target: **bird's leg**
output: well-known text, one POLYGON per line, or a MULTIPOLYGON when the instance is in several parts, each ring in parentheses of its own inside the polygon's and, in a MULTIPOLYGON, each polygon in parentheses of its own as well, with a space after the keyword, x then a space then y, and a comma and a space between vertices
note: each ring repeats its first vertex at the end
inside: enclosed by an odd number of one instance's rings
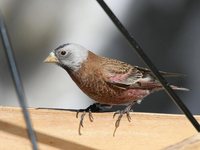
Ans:
POLYGON ((113 114, 113 118, 117 115, 119 115, 115 123, 115 129, 113 133, 113 136, 115 136, 116 131, 120 124, 121 119, 125 113, 127 118, 127 119, 130 123, 131 119, 131 117, 129 112, 132 111, 132 106, 137 102, 133 102, 129 104, 128 105, 124 110, 121 110, 117 111, 113 114))
POLYGON ((85 109, 81 109, 77 111, 76 116, 77 119, 80 112, 84 112, 81 114, 79 126, 79 130, 77 131, 79 131, 79 135, 81 135, 81 127, 83 127, 83 121, 86 114, 88 112, 90 122, 93 122, 94 118, 93 117, 92 112, 98 112, 103 110, 102 108, 106 106, 109 106, 105 104, 95 103, 91 105, 85 109))

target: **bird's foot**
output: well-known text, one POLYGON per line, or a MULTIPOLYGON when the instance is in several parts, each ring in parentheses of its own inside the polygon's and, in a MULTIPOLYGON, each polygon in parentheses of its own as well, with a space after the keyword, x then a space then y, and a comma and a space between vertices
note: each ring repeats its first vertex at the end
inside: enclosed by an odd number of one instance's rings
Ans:
POLYGON ((85 109, 84 111, 79 111, 81 110, 77 111, 76 116, 77 119, 80 112, 84 112, 81 114, 79 125, 79 127, 78 131, 79 135, 83 135, 81 133, 81 128, 85 126, 83 126, 83 121, 86 114, 88 112, 90 122, 93 122, 94 119, 92 113, 90 109, 89 110, 85 109))
POLYGON ((87 113, 88 113, 90 122, 93 122, 94 118, 93 117, 92 112, 97 112, 101 111, 103 107, 108 106, 108 105, 101 104, 97 103, 95 103, 91 105, 85 109, 81 109, 77 111, 76 116, 77 119, 78 117, 80 112, 82 112, 82 113, 80 117, 79 129, 78 130, 80 136, 81 134, 81 128, 84 127, 83 124, 84 118, 87 113))
POLYGON ((132 107, 135 103, 135 102, 130 104, 123 110, 116 111, 113 115, 113 119, 116 115, 119 115, 115 123, 115 129, 113 133, 113 136, 115 136, 116 131, 120 124, 120 122, 124 114, 126 114, 127 119, 130 123, 131 121, 130 111, 131 113, 132 109, 131 110, 132 107))

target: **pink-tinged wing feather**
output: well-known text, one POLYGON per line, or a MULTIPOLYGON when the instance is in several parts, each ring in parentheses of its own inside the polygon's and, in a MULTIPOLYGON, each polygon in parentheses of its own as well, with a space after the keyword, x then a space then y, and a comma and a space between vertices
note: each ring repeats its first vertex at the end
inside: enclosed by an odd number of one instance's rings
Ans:
POLYGON ((120 73, 108 73, 107 76, 108 81, 111 83, 120 85, 120 84, 125 86, 129 86, 134 84, 138 82, 141 79, 143 75, 134 71, 131 68, 129 71, 120 73))
MULTIPOLYGON (((103 59, 101 56, 101 60, 99 66, 100 69, 99 69, 102 75, 107 83, 112 85, 121 89, 133 89, 152 90, 157 90, 162 89, 162 86, 149 69, 136 66, 132 66, 126 63, 113 59, 111 59, 103 57, 103 59)), ((183 76, 183 74, 181 74, 166 72, 160 71, 161 75, 163 75, 165 77, 172 77, 183 76)), ((174 89, 177 90, 189 90, 187 89, 174 86, 170 86, 174 89)))
POLYGON ((158 87, 160 87, 160 83, 154 78, 149 70, 144 68, 140 68, 136 66, 135 67, 130 65, 123 62, 118 61, 109 59, 109 61, 105 61, 107 62, 102 66, 103 77, 104 76, 107 83, 111 84, 120 88, 133 88, 146 89, 150 89, 158 87))
MULTIPOLYGON (((136 66, 132 66, 123 62, 116 60, 107 58, 103 58, 104 60, 101 67, 103 71, 102 72, 102 73, 105 78, 106 82, 113 85, 118 87, 119 88, 128 88, 147 89, 151 90, 154 89, 158 89, 162 88, 161 84, 159 82, 152 73, 149 69, 136 66)), ((161 75, 162 75, 165 77, 173 77, 182 76, 182 74, 173 73, 160 71, 161 75)))

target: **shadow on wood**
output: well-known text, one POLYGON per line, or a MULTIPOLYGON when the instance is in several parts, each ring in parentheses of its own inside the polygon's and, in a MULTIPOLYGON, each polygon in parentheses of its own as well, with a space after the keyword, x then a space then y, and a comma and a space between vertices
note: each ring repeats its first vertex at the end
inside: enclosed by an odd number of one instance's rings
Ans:
POLYGON ((198 134, 193 136, 183 140, 184 141, 182 141, 178 143, 168 147, 163 150, 200 150, 200 133, 198 134))
MULTIPOLYGON (((46 144, 59 149, 68 149, 79 150, 84 150, 84 149, 88 150, 92 149, 86 146, 72 142, 71 142, 67 140, 63 139, 52 136, 36 131, 37 139, 38 142, 41 143, 46 144)), ((0 130, 7 132, 11 134, 18 135, 16 136, 22 137, 27 139, 26 129, 22 127, 9 123, 1 121, 0 122, 0 130)), ((6 143, 4 143, 5 145, 6 147, 6 143)), ((13 145, 15 144, 14 142, 13 145)))

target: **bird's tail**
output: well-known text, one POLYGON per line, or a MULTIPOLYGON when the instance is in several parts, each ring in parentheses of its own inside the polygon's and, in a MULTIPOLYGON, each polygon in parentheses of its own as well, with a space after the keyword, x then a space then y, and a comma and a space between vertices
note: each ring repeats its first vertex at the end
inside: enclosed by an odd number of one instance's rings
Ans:
MULTIPOLYGON (((170 86, 173 90, 186 91, 190 91, 188 88, 180 87, 174 85, 170 85, 170 86)), ((151 92, 156 92, 157 91, 164 90, 164 87, 160 85, 156 87, 151 90, 151 92)))
POLYGON ((174 90, 189 91, 190 91, 188 88, 180 87, 174 85, 170 85, 170 87, 174 90))

